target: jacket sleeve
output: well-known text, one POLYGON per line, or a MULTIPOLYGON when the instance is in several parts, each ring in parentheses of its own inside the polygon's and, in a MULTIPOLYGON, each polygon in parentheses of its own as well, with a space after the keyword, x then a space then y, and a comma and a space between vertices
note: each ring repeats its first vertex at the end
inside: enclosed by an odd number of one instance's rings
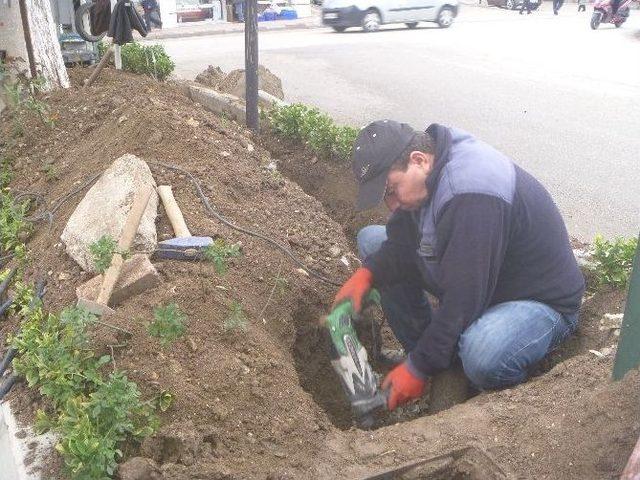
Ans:
POLYGON ((482 314, 489 304, 494 292, 505 254, 508 236, 510 206, 502 199, 492 196, 474 193, 457 195, 446 205, 436 220, 438 273, 442 290, 439 307, 433 311, 431 322, 421 336, 415 348, 409 355, 409 367, 423 376, 430 376, 450 366, 460 336, 465 329, 482 314))
POLYGON ((395 284, 404 281, 421 283, 420 272, 416 267, 417 257, 416 251, 417 245, 417 236, 416 227, 410 213, 398 211, 391 216, 386 226, 387 239, 382 245, 380 249, 364 260, 363 265, 372 272, 375 286, 378 287, 395 284))

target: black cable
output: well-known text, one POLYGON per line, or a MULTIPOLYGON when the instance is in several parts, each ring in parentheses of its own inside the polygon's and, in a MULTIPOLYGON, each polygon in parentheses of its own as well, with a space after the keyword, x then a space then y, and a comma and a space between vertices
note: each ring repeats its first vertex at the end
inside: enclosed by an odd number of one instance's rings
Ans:
POLYGON ((187 176, 196 189, 199 197, 205 208, 206 213, 210 216, 215 218, 227 226, 233 229, 241 232, 261 239, 281 250, 295 263, 311 275, 331 285, 338 286, 343 284, 334 281, 306 267, 304 263, 297 258, 289 248, 274 240, 260 233, 238 226, 227 220, 212 208, 208 199, 204 193, 198 180, 188 171, 177 166, 165 164, 157 162, 147 161, 148 164, 167 169, 179 172, 187 176))
MULTIPOLYGON (((82 191, 98 179, 102 174, 102 172, 92 176, 77 188, 69 193, 63 195, 52 202, 53 207, 49 210, 45 210, 39 213, 25 217, 24 220, 31 223, 35 223, 46 219, 51 227, 54 215, 61 206, 72 197, 82 191)), ((43 196, 39 193, 21 192, 16 197, 16 199, 29 196, 38 199, 42 199, 41 203, 46 204, 43 196)))
POLYGON ((15 374, 10 374, 4 381, 0 386, 0 401, 6 396, 17 381, 19 377, 15 374))

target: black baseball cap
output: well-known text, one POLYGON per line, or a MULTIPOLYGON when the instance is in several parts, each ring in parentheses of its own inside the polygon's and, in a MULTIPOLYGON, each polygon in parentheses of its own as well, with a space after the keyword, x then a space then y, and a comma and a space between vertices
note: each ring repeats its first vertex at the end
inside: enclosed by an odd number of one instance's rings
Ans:
POLYGON ((376 207, 382 200, 385 192, 387 175, 391 167, 414 138, 416 134, 415 130, 407 124, 389 120, 380 120, 370 123, 360 131, 354 144, 352 156, 352 169, 359 186, 356 208, 358 212, 376 207))

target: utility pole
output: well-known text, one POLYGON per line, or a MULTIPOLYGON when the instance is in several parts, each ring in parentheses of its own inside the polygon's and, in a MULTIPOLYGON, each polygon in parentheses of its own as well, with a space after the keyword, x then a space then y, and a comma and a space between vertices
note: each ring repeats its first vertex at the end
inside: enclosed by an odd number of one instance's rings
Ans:
POLYGON ((259 132, 258 93, 258 40, 257 17, 257 0, 245 0, 245 87, 246 123, 249 128, 255 132, 259 132))

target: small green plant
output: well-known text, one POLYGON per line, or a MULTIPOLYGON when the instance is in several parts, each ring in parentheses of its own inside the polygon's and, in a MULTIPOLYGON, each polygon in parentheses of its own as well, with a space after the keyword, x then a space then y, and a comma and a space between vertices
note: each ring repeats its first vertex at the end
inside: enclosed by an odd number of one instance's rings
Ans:
POLYGON ((163 347, 168 345, 185 334, 186 330, 185 322, 186 317, 174 302, 163 307, 156 307, 153 312, 154 320, 148 327, 148 331, 150 335, 159 338, 160 342, 163 347))
POLYGON ((111 263, 114 252, 120 253, 126 260, 130 255, 129 251, 118 251, 116 242, 110 235, 103 235, 100 239, 90 244, 89 249, 91 254, 92 254, 94 265, 98 273, 103 273, 107 270, 111 263))
POLYGON ((44 163, 41 169, 43 172, 47 181, 57 180, 60 178, 58 170, 55 164, 51 163, 44 163))
POLYGON ((278 294, 278 295, 282 296, 283 295, 290 289, 290 285, 288 281, 285 277, 282 277, 278 276, 275 280, 275 289, 278 294))
POLYGON ((148 75, 157 80, 163 81, 173 72, 175 65, 164 49, 162 45, 143 45, 134 42, 124 45, 121 50, 121 54, 123 65, 123 69, 135 73, 148 75))
POLYGON ((2 190, 9 186, 12 178, 10 163, 10 158, 5 156, 0 159, 0 190, 2 190))
POLYGON ((597 283, 601 285, 604 284, 613 286, 617 288, 626 289, 628 284, 638 243, 637 238, 626 239, 619 237, 611 241, 605 239, 599 235, 595 237, 593 258, 596 265, 594 271, 597 283))
POLYGON ((230 258, 237 257, 241 254, 240 246, 236 244, 228 244, 223 238, 217 238, 214 242, 203 249, 203 257, 207 260, 213 262, 216 272, 221 275, 225 274, 227 270, 227 262, 230 258))
POLYGON ((25 219, 29 206, 29 202, 20 203, 16 203, 9 192, 0 191, 0 252, 3 254, 14 251, 23 243, 21 239, 22 234, 30 230, 30 226, 25 219))
POLYGON ((174 398, 173 394, 166 390, 162 390, 157 396, 155 400, 157 407, 161 412, 165 412, 170 408, 173 403, 174 398))
POLYGON ((240 329, 245 331, 247 324, 247 319, 245 314, 241 303, 237 301, 233 301, 230 307, 229 314, 225 320, 222 328, 226 331, 231 331, 240 329))

